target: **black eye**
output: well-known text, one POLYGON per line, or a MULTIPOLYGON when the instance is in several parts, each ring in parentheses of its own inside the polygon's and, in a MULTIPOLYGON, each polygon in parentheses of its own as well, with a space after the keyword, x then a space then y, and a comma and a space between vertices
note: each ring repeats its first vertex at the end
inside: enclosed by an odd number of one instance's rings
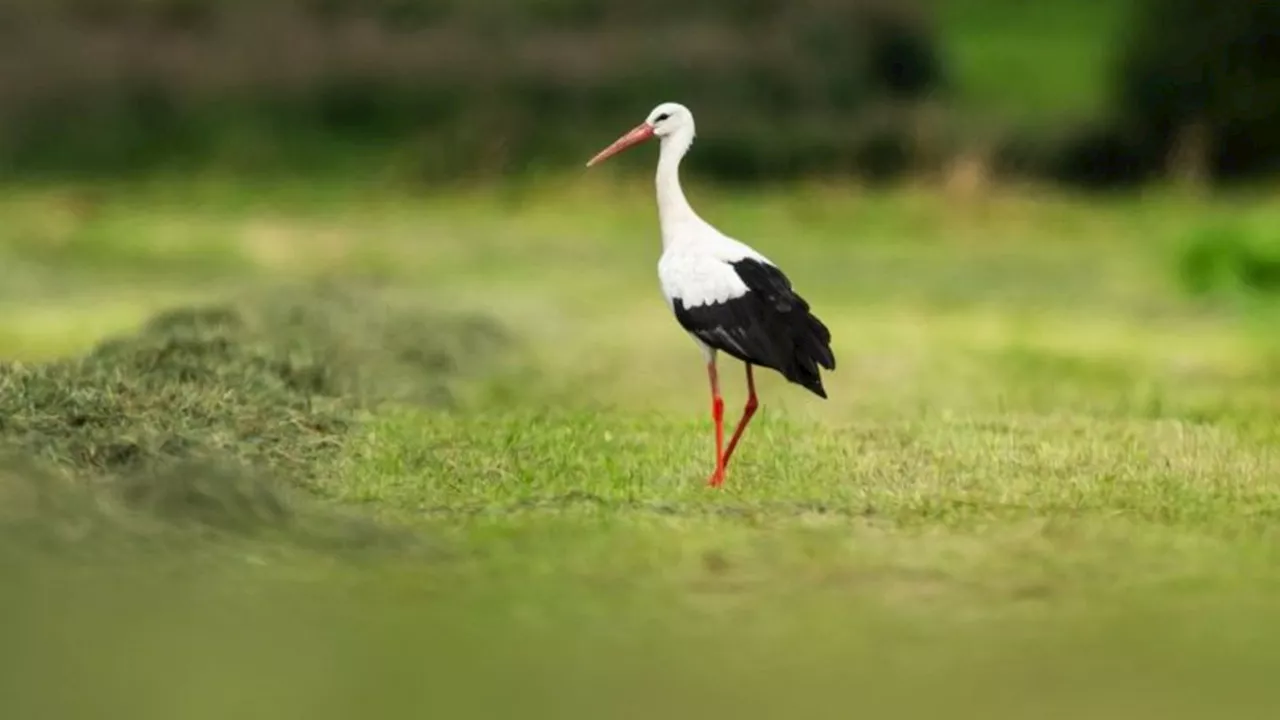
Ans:
POLYGON ((662 122, 670 117, 670 113, 664 113, 655 118, 655 122, 662 122))

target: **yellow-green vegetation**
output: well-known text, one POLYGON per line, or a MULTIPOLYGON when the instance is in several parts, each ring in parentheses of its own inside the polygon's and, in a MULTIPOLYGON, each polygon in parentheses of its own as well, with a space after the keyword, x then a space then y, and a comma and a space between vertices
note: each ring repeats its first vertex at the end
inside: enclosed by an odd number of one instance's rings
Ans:
MULTIPOLYGON (((1278 632, 1275 520, 1280 516, 1280 321, 1271 284, 1213 265, 1215 236, 1231 235, 1233 252, 1265 256, 1280 207, 1267 198, 1197 199, 1168 193, 1099 201, 1016 191, 976 197, 818 185, 749 193, 689 189, 706 218, 780 262, 832 330, 839 363, 824 403, 770 375, 759 382, 763 406, 719 493, 703 486, 711 463, 709 404, 698 352, 669 316, 656 287, 657 231, 649 183, 608 182, 608 174, 491 191, 423 191, 362 185, 256 186, 208 181, 113 187, 7 187, 0 202, 1 443, 16 456, 0 470, 1 614, 10 624, 0 651, 0 704, 6 717, 352 717, 358 715, 585 717, 1273 717, 1278 632)), ((726 362, 730 408, 741 400, 740 371, 726 362)))

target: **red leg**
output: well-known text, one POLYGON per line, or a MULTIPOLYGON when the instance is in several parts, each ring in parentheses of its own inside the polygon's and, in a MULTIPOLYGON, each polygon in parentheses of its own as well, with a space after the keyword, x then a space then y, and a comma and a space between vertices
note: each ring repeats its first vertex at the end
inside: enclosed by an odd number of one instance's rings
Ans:
POLYGON ((715 469, 709 481, 709 486, 718 487, 724 482, 723 421, 724 403, 720 394, 716 364, 714 358, 709 361, 707 366, 712 395, 712 409, 715 428, 716 448, 716 462, 715 469))
POLYGON ((746 375, 749 394, 744 409, 743 414, 724 455, 723 464, 727 467, 731 456, 748 424, 757 410, 758 404, 753 375, 753 365, 746 363, 746 375))

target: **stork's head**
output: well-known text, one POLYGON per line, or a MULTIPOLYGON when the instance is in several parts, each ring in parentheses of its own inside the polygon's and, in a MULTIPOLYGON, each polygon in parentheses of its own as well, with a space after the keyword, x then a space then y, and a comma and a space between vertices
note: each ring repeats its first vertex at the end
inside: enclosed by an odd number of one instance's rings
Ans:
POLYGON ((692 113, 684 106, 678 103, 667 102, 659 105, 652 110, 645 121, 620 137, 612 144, 600 152, 587 163, 589 167, 629 148, 655 137, 665 138, 679 134, 686 135, 691 139, 694 133, 694 123, 692 113))

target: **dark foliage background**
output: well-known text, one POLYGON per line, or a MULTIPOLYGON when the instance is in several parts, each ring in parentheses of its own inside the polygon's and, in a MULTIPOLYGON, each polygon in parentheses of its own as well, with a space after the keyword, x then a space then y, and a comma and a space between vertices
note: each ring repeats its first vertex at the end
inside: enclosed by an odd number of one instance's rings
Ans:
POLYGON ((576 0, 383 0, 357 3, 332 0, 112 0, 63 0, 9 7, 0 26, 0 99, 5 159, 14 170, 136 170, 213 161, 239 170, 298 169, 366 155, 393 159, 418 176, 442 178, 523 170, 574 160, 667 98, 687 101, 716 133, 708 135, 699 152, 703 169, 734 177, 853 168, 866 147, 868 109, 890 100, 915 98, 939 86, 941 70, 925 15, 909 3, 874 0, 761 0, 701 3, 576 0))
POLYGON ((957 0, 649 0, 10 0, 0 7, 0 159, 11 174, 113 174, 210 167, 240 173, 381 170, 416 179, 443 180, 514 175, 576 163, 663 99, 686 101, 706 128, 690 170, 735 182, 825 174, 891 177, 938 168, 948 157, 996 134, 997 165, 1008 171, 1097 186, 1130 184, 1173 173, 1216 178, 1251 177, 1272 171, 1280 160, 1279 3, 1245 0, 1133 0, 1126 26, 1115 42, 1107 106, 1095 117, 976 132, 954 78, 946 29, 936 19, 957 0))

